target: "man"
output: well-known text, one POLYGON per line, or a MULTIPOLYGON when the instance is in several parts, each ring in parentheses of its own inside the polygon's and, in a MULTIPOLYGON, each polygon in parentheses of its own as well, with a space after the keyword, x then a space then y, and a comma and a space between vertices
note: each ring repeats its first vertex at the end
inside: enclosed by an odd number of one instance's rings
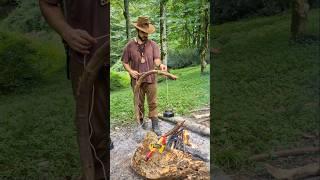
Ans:
MULTIPOLYGON (((155 32, 155 28, 150 22, 148 17, 143 17, 138 17, 137 22, 133 23, 137 31, 137 37, 133 40, 129 41, 124 49, 122 57, 122 62, 124 67, 129 73, 131 77, 131 85, 133 89, 138 79, 140 74, 148 71, 153 70, 157 67, 163 71, 167 71, 167 66, 161 63, 160 56, 160 51, 158 45, 153 41, 148 39, 148 35, 155 32)), ((138 115, 140 123, 144 128, 146 127, 143 119, 144 117, 144 106, 145 94, 147 97, 149 112, 149 117, 152 122, 152 128, 155 133, 159 136, 162 134, 159 128, 157 114, 157 85, 156 78, 154 74, 148 76, 144 79, 140 89, 137 101, 140 113, 138 115)))
MULTIPOLYGON (((77 102, 77 92, 79 79, 83 72, 84 68, 94 53, 102 44, 108 40, 109 36, 109 12, 110 4, 105 0, 53 0, 38 0, 42 13, 49 24, 63 39, 69 48, 69 60, 68 64, 70 77, 72 85, 74 98, 77 102)), ((109 153, 107 147, 107 133, 109 123, 107 123, 108 116, 107 111, 109 100, 108 92, 109 88, 108 75, 109 70, 105 67, 101 69, 99 77, 94 82, 94 87, 92 90, 93 99, 90 95, 90 102, 86 102, 90 108, 93 106, 91 115, 87 124, 80 124, 78 118, 75 119, 80 154, 81 164, 83 171, 82 180, 94 180, 107 179, 109 166, 108 165, 109 153), (83 128, 90 133, 90 137, 83 137, 83 128)), ((79 114, 76 106, 77 116, 79 114)), ((108 64, 106 59, 104 64, 108 64)), ((109 55, 109 49, 106 49, 109 55)))

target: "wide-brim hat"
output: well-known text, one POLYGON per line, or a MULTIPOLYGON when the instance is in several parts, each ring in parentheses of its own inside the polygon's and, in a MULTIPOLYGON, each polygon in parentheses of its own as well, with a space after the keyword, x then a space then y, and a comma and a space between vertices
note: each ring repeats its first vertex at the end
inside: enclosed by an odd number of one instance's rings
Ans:
POLYGON ((139 16, 137 21, 132 23, 136 28, 146 33, 151 34, 155 32, 155 28, 154 25, 152 25, 148 17, 143 16, 139 16))

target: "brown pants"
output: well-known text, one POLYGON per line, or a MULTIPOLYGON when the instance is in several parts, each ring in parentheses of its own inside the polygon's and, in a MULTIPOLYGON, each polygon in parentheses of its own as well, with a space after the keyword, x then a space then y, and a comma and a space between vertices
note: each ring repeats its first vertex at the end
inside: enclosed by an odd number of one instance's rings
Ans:
MULTIPOLYGON (((107 121, 109 116, 107 109, 109 101, 109 96, 107 92, 109 84, 105 77, 105 80, 97 79, 94 83, 94 99, 93 110, 91 118, 91 122, 93 130, 91 140, 92 145, 94 146, 94 151, 91 147, 92 153, 92 157, 80 157, 83 158, 92 158, 94 163, 94 167, 92 167, 95 175, 95 180, 104 179, 104 170, 108 174, 109 169, 108 164, 109 155, 107 147, 107 140, 108 136, 107 135, 108 125, 107 121), (105 170, 101 163, 95 158, 94 153, 95 149, 97 156, 103 163, 105 170)), ((84 68, 83 64, 82 64, 71 58, 69 66, 70 68, 70 77, 72 84, 73 94, 76 99, 76 92, 78 87, 79 79, 81 76, 84 68)), ((77 136, 78 144, 81 144, 79 137, 79 128, 81 125, 77 119, 75 119, 75 123, 77 130, 78 138, 77 136)), ((109 70, 105 69, 107 75, 109 70)), ((84 167, 84 163, 80 166, 84 167)))
MULTIPOLYGON (((156 117, 158 116, 157 107, 157 84, 155 83, 142 83, 140 87, 139 93, 138 100, 138 106, 140 111, 139 115, 139 119, 143 118, 144 116, 144 110, 145 94, 147 97, 147 101, 149 110, 149 114, 148 117, 151 118, 156 117)), ((133 84, 132 82, 132 87, 134 91, 134 88, 133 84)), ((134 103, 135 101, 135 95, 134 97, 134 103)))

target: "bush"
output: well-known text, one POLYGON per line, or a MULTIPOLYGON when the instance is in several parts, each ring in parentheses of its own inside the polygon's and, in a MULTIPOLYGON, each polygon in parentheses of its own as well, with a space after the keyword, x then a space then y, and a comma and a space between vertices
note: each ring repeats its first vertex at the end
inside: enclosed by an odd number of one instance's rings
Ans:
POLYGON ((118 72, 111 70, 110 73, 110 90, 113 91, 129 87, 130 85, 130 78, 127 72, 118 72))
POLYGON ((111 70, 117 71, 118 72, 125 71, 125 70, 122 63, 121 59, 118 60, 118 61, 114 63, 111 67, 111 70))
POLYGON ((2 42, 0 46, 0 92, 6 92, 11 91, 17 88, 26 86, 34 83, 40 79, 40 73, 37 67, 36 58, 36 52, 29 44, 28 40, 23 38, 14 38, 2 33, 0 36, 0 41, 2 42))
POLYGON ((44 47, 42 43, 36 43, 27 38, 24 37, 17 33, 13 33, 3 32, 0 31, 0 70, 0 93, 4 93, 13 92, 17 90, 21 90, 31 86, 39 82, 45 78, 45 76, 59 69, 64 64, 57 61, 63 59, 60 53, 56 53, 56 49, 48 43, 44 47))
POLYGON ((20 0, 16 2, 18 3, 18 5, 16 9, 9 14, 9 15, 3 22, 4 27, 8 28, 9 30, 13 30, 21 32, 32 32, 47 31, 51 30, 47 24, 41 14, 39 6, 37 0, 32 0, 24 1, 20 0))
POLYGON ((179 51, 169 51, 168 54, 168 66, 171 68, 182 68, 186 67, 200 64, 200 56, 197 50, 195 49, 183 49, 179 51))

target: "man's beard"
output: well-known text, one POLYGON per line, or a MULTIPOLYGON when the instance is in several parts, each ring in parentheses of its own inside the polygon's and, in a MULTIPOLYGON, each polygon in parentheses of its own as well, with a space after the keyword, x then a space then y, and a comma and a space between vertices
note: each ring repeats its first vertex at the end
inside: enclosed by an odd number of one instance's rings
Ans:
POLYGON ((144 39, 138 34, 138 38, 143 42, 147 41, 148 39, 148 37, 143 37, 146 39, 142 40, 144 39))

